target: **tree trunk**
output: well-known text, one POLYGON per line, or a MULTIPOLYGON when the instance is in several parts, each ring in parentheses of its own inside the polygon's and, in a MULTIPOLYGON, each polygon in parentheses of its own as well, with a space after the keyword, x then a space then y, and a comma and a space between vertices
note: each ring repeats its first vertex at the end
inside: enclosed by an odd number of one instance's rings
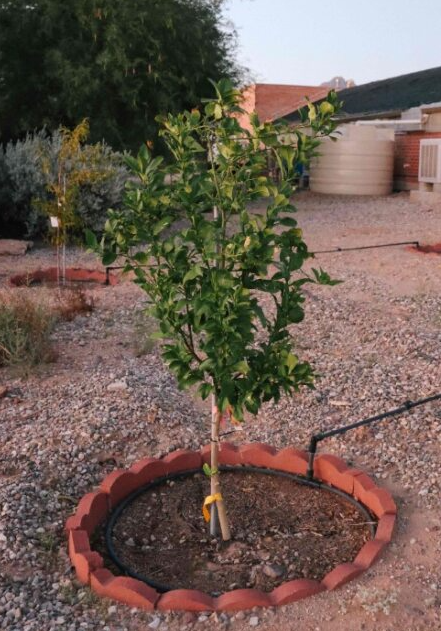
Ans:
MULTIPOLYGON (((228 541, 231 537, 225 505, 223 499, 214 501, 211 507, 210 532, 212 536, 218 536, 218 523, 219 523, 223 541, 228 541)), ((211 434, 211 468, 214 472, 218 470, 219 438, 219 428, 222 415, 215 403, 214 397, 212 397, 212 411, 211 434)), ((221 493, 220 476, 218 472, 211 476, 211 495, 215 495, 221 493)))

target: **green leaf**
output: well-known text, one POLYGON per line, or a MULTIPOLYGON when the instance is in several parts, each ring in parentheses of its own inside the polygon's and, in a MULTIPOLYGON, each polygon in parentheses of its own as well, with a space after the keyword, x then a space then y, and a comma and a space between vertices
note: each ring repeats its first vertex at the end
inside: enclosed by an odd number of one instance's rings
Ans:
POLYGON ((90 230, 86 228, 85 233, 85 239, 87 247, 91 250, 95 251, 98 247, 98 243, 96 235, 90 230))
POLYGON ((233 369, 240 373, 244 375, 246 375, 250 372, 250 368, 248 362, 244 360, 242 360, 234 365, 233 369))
POLYGON ((285 361, 285 365, 288 367, 288 371, 291 373, 295 367, 298 363, 298 358, 294 355, 291 353, 289 353, 285 361))
MULTIPOLYGON (((279 219, 279 224, 283 226, 296 228, 295 227, 299 224, 298 223, 294 218, 290 217, 283 217, 279 219)), ((301 232, 300 230, 300 235, 298 236, 301 236, 301 232)))
POLYGON ((155 224, 153 228, 153 234, 156 236, 163 230, 170 225, 171 219, 171 217, 166 216, 168 217, 164 217, 155 224))
POLYGON ((196 264, 195 266, 186 273, 183 279, 183 283, 184 285, 188 282, 197 278, 203 275, 202 269, 201 269, 200 265, 196 264))
POLYGON ((111 266, 113 262, 117 259, 117 253, 109 250, 105 251, 102 257, 102 264, 107 267, 107 266, 111 266))
POLYGON ((147 253, 145 252, 137 252, 134 256, 133 258, 139 263, 145 265, 143 264, 147 264, 149 260, 149 257, 147 253))
POLYGON ((155 340, 167 338, 168 336, 169 335, 161 331, 156 331, 149 335, 151 340, 155 340))

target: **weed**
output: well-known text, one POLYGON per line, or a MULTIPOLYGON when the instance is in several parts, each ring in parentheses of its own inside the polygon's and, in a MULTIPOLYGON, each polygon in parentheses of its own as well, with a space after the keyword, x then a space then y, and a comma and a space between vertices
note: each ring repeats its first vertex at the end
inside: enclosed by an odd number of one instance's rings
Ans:
POLYGON ((47 532, 39 533, 38 537, 39 545, 45 552, 50 553, 54 552, 58 545, 58 541, 56 537, 53 533, 47 532))
POLYGON ((393 589, 383 589, 359 587, 357 594, 357 599, 364 610, 368 613, 373 616, 378 613, 383 613, 386 615, 390 615, 391 608, 397 601, 398 592, 393 589))
POLYGON ((43 302, 36 302, 20 291, 6 292, 0 295, 0 366, 18 366, 25 368, 34 366, 54 360, 55 356, 50 340, 50 335, 56 319, 50 306, 43 302))
POLYGON ((61 319, 65 321, 71 321, 78 315, 90 313, 94 310, 94 301, 92 297, 87 296, 83 289, 79 287, 74 287, 72 288, 60 288, 57 294, 57 298, 55 304, 54 309, 61 319))

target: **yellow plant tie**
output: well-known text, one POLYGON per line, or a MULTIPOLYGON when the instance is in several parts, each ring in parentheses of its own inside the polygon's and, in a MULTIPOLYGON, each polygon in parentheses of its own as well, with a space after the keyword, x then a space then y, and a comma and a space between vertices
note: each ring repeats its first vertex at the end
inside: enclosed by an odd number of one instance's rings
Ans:
POLYGON ((204 501, 203 507, 202 510, 205 521, 208 522, 210 521, 210 513, 207 507, 213 503, 222 500, 222 496, 221 493, 215 493, 217 494, 207 496, 204 501))

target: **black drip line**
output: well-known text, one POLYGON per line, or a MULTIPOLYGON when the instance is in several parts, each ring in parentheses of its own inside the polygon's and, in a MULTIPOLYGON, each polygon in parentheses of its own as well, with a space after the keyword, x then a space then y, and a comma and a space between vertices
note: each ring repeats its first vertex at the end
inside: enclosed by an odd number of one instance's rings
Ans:
POLYGON ((326 439, 337 435, 341 435, 351 430, 403 414, 403 413, 412 409, 429 403, 437 400, 441 400, 441 394, 437 394, 426 398, 415 401, 406 401, 399 407, 389 411, 358 421, 348 425, 315 434, 311 436, 308 450, 309 454, 309 459, 307 475, 307 480, 313 480, 314 466, 314 460, 316 455, 318 443, 326 439))
POLYGON ((417 248, 421 247, 419 241, 404 241, 402 242, 395 242, 391 243, 370 245, 344 248, 338 246, 333 249, 327 250, 317 251, 313 253, 314 255, 319 254, 328 254, 351 251, 358 251, 363 250, 380 248, 395 247, 405 245, 413 245, 417 248))
MULTIPOLYGON (((401 242, 398 242, 382 244, 378 244, 362 246, 343 248, 338 246, 334 249, 311 252, 312 255, 323 254, 331 254, 352 251, 357 251, 364 250, 381 248, 394 247, 406 245, 414 245, 418 249, 420 245, 419 241, 405 241, 401 242)), ((106 277, 105 284, 107 287, 110 283, 110 274, 111 270, 120 270, 125 268, 125 266, 107 266, 105 269, 106 277)), ((148 267, 148 265, 138 265, 142 268, 148 267)))

